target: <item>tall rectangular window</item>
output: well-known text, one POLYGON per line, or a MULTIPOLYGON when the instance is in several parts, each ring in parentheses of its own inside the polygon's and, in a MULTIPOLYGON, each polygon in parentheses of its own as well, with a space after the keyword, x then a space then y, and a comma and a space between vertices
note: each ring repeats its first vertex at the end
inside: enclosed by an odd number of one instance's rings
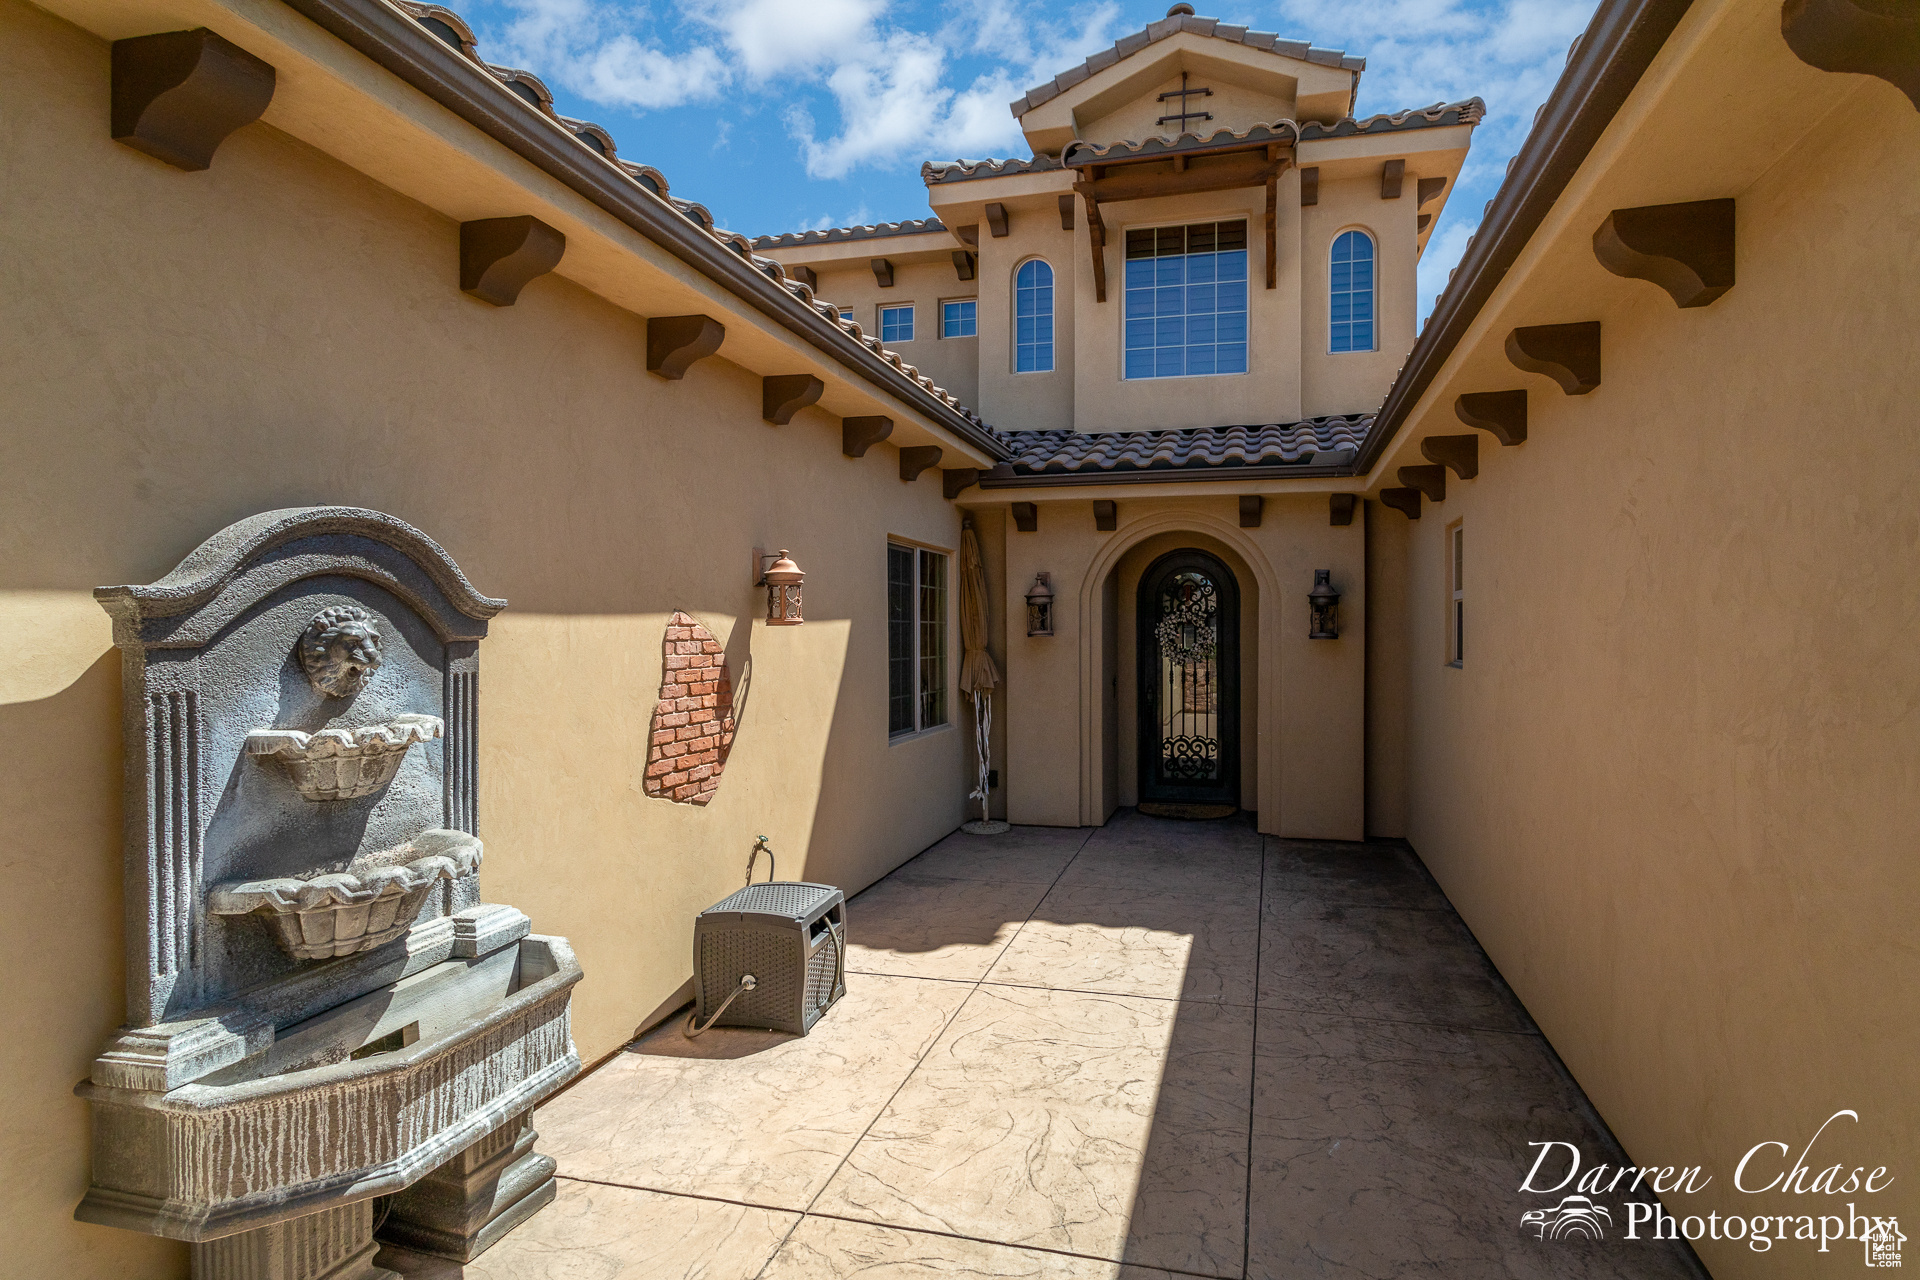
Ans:
POLYGON ((942 338, 970 337, 977 336, 977 300, 962 300, 942 303, 942 338))
POLYGON ((1125 376, 1130 379, 1246 373, 1248 368, 1247 222, 1237 221, 1127 230, 1126 239, 1125 288, 1125 376))
POLYGON ((880 313, 881 341, 886 344, 908 342, 914 339, 914 313, 911 305, 881 307, 880 313))
POLYGON ((1449 664, 1456 666, 1464 665, 1464 617, 1463 572, 1464 549, 1462 524, 1454 524, 1449 531, 1450 570, 1449 575, 1450 598, 1449 603, 1449 664))
POLYGON ((889 543, 888 551, 889 734, 910 733, 947 724, 947 597, 948 557, 942 553, 889 543))

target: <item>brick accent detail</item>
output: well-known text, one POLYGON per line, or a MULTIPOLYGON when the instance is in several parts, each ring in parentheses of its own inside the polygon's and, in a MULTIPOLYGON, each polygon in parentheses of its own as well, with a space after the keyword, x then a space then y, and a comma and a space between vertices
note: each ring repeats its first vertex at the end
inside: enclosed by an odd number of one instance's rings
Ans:
POLYGON ((650 727, 646 768, 643 783, 647 795, 705 806, 717 791, 736 730, 731 680, 721 647, 709 631, 684 612, 676 611, 669 620, 663 647, 663 680, 650 727))

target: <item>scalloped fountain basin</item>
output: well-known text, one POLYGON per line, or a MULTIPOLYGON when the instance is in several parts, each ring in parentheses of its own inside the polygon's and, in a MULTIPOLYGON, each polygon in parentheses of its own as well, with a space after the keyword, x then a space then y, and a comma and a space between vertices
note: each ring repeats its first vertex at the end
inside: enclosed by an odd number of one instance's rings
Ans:
POLYGON ((94 1184, 75 1217, 184 1240, 209 1240, 402 1188, 537 1103, 577 1072, 580 1064, 570 1033, 570 992, 582 973, 563 937, 523 936, 483 956, 444 961, 273 1033, 272 1044, 244 1061, 164 1093, 88 1082, 76 1090, 96 1108, 94 1184))
POLYGON ((400 937, 411 926, 435 884, 472 874, 483 859, 483 842, 466 832, 438 829, 423 833, 407 844, 365 857, 344 871, 307 878, 288 877, 216 884, 209 893, 208 910, 215 915, 262 914, 281 946, 297 960, 331 959, 373 949, 400 937))
POLYGON ((444 735, 444 723, 439 717, 405 713, 386 723, 350 728, 327 728, 311 734, 296 730, 264 729, 249 733, 244 744, 247 754, 264 760, 278 759, 303 797, 311 801, 350 800, 373 794, 392 782, 413 743, 439 739, 444 735))

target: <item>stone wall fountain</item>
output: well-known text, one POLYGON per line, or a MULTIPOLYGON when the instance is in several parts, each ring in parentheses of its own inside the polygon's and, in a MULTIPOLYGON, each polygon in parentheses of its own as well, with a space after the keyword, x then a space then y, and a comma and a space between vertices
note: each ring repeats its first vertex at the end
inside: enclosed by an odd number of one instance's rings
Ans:
POLYGON ((553 1198, 553 1161, 534 1152, 529 1110, 580 1069, 569 1025, 570 990, 582 975, 564 938, 531 935, 525 914, 480 900, 477 807, 477 647, 504 602, 479 595, 440 546, 400 519, 351 507, 269 511, 225 528, 154 585, 98 589, 123 654, 126 761, 127 1021, 77 1091, 92 1104, 93 1177, 76 1218, 191 1241, 194 1280, 377 1280, 375 1237, 467 1261, 553 1198))

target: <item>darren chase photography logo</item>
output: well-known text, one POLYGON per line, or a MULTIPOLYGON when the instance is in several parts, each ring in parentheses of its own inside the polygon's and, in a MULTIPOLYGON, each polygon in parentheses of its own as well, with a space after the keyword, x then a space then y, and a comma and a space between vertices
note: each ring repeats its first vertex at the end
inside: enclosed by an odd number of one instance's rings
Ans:
POLYGON ((1715 1175, 1703 1167, 1620 1166, 1589 1162, 1576 1144, 1562 1141, 1529 1143, 1538 1152, 1518 1189, 1523 1195, 1558 1198, 1523 1209, 1519 1224, 1524 1234, 1537 1241, 1606 1240, 1611 1234, 1622 1240, 1740 1241, 1757 1253, 1801 1241, 1823 1254, 1849 1243, 1863 1250, 1866 1267, 1899 1268, 1905 1237, 1895 1216, 1871 1213, 1871 1197, 1885 1191, 1895 1180, 1885 1167, 1822 1165, 1813 1152, 1822 1134, 1837 1120, 1860 1121, 1856 1111, 1834 1112, 1794 1157, 1789 1143, 1769 1139, 1751 1146, 1733 1170, 1731 1183, 1736 1194, 1777 1198, 1754 1203, 1754 1213, 1674 1214, 1645 1191, 1669 1200, 1701 1193, 1713 1184, 1715 1175), (1605 1195, 1621 1198, 1614 1207, 1602 1202, 1605 1195))

